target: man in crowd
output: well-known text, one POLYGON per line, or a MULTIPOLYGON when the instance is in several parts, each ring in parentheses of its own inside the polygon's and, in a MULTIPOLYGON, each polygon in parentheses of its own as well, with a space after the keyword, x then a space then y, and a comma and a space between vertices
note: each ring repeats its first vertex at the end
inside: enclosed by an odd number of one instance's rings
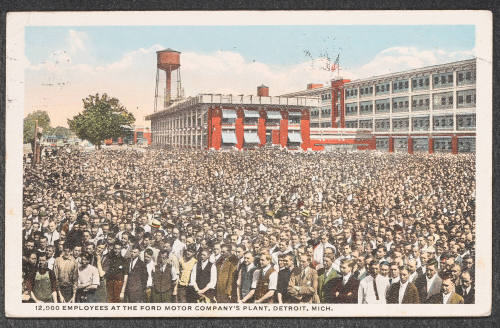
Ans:
POLYGON ((209 254, 207 250, 202 250, 200 253, 200 261, 195 264, 193 268, 191 273, 190 284, 194 291, 196 299, 201 302, 205 302, 209 303, 214 301, 215 295, 215 290, 217 279, 217 271, 216 264, 210 262, 209 258, 209 254))
MULTIPOLYGON (((24 225, 23 276, 25 280, 36 267, 38 249, 50 253, 53 242, 55 254, 49 260, 49 268, 63 254, 66 239, 72 253, 78 244, 87 252, 95 252, 90 265, 95 265, 101 277, 96 296, 106 290, 115 302, 123 301, 120 296, 129 268, 116 254, 116 249, 128 259, 131 255, 130 245, 140 244, 140 259, 145 261, 148 250, 156 251, 167 250, 172 264, 179 271, 178 302, 205 300, 197 293, 189 297, 189 281, 200 251, 205 250, 215 265, 215 284, 204 292, 219 290, 224 292, 212 300, 236 302, 238 297, 233 291, 230 298, 216 278, 223 261, 221 245, 230 245, 232 253, 236 245, 245 247, 237 253, 250 252, 257 267, 262 267, 260 259, 268 252, 272 253, 271 265, 282 282, 286 280, 284 273, 278 275, 280 255, 292 253, 298 262, 305 253, 320 276, 328 272, 325 256, 332 253, 334 270, 339 272, 342 259, 354 259, 351 275, 357 280, 365 278, 373 260, 380 264, 380 276, 397 280, 395 267, 389 268, 389 263, 409 266, 410 279, 426 297, 436 292, 434 273, 445 274, 461 263, 462 275, 456 269, 454 281, 459 292, 462 283, 470 294, 474 285, 466 285, 468 276, 474 282, 475 224, 475 154, 449 155, 445 154, 423 155, 392 154, 387 156, 368 152, 344 153, 290 153, 267 149, 257 149, 251 152, 211 152, 183 149, 148 149, 145 153, 122 147, 119 151, 106 149, 98 152, 59 152, 33 168, 25 169, 24 202, 24 225), (427 276, 427 259, 444 262, 427 276), (187 249, 194 241, 194 253, 186 258, 187 249), (60 175, 55 185, 53 172, 60 175), (427 291, 427 281, 432 287, 427 291)), ((261 279, 260 290, 273 295, 274 301, 293 302, 280 288, 270 289, 265 285, 267 279, 261 279)), ((323 302, 333 302, 323 291, 330 286, 319 281, 316 291, 323 302)), ((240 270, 235 270, 231 282, 235 291, 240 270)), ((143 275, 151 278, 151 266, 143 275)), ((158 256, 154 253, 151 263, 156 263, 158 256)), ((70 291, 66 301, 73 299, 70 291)), ((270 272, 270 283, 275 274, 270 272)), ((145 289, 152 287, 152 280, 145 289)))
POLYGON ((386 295, 390 285, 389 279, 379 274, 379 270, 380 264, 376 261, 372 261, 370 265, 369 270, 370 275, 361 280, 359 285, 358 296, 358 304, 386 304, 386 295))
POLYGON ((288 289, 289 296, 297 303, 319 303, 319 299, 317 294, 318 284, 318 278, 317 271, 311 267, 311 260, 308 254, 301 254, 299 260, 299 265, 298 269, 291 273, 288 289))
POLYGON ((340 267, 340 272, 342 276, 335 278, 332 282, 332 286, 331 303, 358 303, 358 298, 359 280, 353 277, 352 272, 353 265, 354 265, 352 260, 345 258, 341 260, 340 267))
POLYGON ((41 253, 38 258, 38 266, 36 270, 32 271, 26 279, 27 283, 27 290, 32 300, 36 303, 57 303, 57 285, 56 278, 54 272, 47 267, 47 258, 46 254, 41 253))
POLYGON ((137 244, 132 247, 131 257, 128 266, 127 281, 124 280, 125 290, 125 298, 126 302, 131 303, 141 303, 145 302, 146 298, 146 293, 148 274, 147 270, 146 265, 139 257, 140 253, 140 246, 137 244))
POLYGON ((54 272, 56 277, 59 300, 59 302, 64 303, 71 303, 75 302, 76 294, 78 283, 78 265, 77 261, 73 258, 72 253, 71 246, 67 241, 64 244, 63 254, 55 260, 54 267, 54 272))
POLYGON ((267 251, 261 255, 260 260, 260 269, 254 271, 251 288, 252 288, 250 292, 240 300, 241 303, 245 303, 249 301, 253 298, 255 303, 273 303, 274 301, 273 297, 277 287, 278 274, 271 264, 271 256, 267 251))
POLYGON ((409 280, 410 274, 410 270, 407 266, 403 266, 399 268, 399 280, 391 285, 388 290, 386 299, 388 304, 419 304, 419 296, 418 291, 415 285, 409 280))

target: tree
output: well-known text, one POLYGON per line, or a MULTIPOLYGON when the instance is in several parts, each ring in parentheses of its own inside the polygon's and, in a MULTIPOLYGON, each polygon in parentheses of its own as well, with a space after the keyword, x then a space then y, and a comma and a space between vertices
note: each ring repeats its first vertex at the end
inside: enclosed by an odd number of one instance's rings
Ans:
POLYGON ((83 100, 83 104, 84 110, 80 113, 73 117, 73 119, 68 119, 68 124, 71 130, 75 132, 80 139, 87 140, 94 144, 99 150, 104 140, 114 138, 123 137, 126 131, 135 121, 133 114, 128 112, 125 107, 120 104, 118 99, 109 97, 105 92, 101 97, 98 93, 95 95, 90 95, 83 100))
POLYGON ((34 135, 35 121, 38 120, 38 126, 42 128, 44 132, 50 129, 50 119, 48 113, 45 111, 36 111, 31 113, 26 117, 24 118, 23 135, 23 143, 32 143, 34 140, 34 135))

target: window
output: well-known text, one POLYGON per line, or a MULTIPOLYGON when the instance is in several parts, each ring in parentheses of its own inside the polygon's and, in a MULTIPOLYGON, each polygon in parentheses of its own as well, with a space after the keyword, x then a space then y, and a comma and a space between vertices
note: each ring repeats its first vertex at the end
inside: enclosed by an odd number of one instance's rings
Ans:
POLYGON ((408 131, 409 127, 409 119, 407 118, 396 118, 392 120, 393 124, 392 127, 394 132, 395 131, 408 131))
POLYGON ((345 122, 346 126, 346 128, 358 128, 358 121, 356 120, 352 121, 347 121, 345 122))
POLYGON ((393 84, 393 93, 404 92, 408 91, 409 87, 409 81, 407 80, 405 80, 401 79, 403 80, 394 81, 393 84))
POLYGON ((412 131, 429 131, 429 116, 424 116, 420 117, 413 117, 412 120, 412 131))
POLYGON ((390 120, 388 119, 376 119, 375 122, 375 131, 378 132, 389 131, 390 129, 390 120))
POLYGON ((461 115, 457 115, 456 118, 456 129, 461 131, 468 130, 474 130, 476 126, 476 115, 474 114, 465 114, 461 115))
POLYGON ((439 88, 441 88, 453 86, 453 73, 451 72, 446 72, 448 73, 444 73, 434 74, 433 77, 434 84, 433 87, 434 89, 439 88))
POLYGON ((393 98, 392 100, 393 108, 392 106, 392 111, 393 113, 400 112, 408 112, 409 110, 409 97, 399 97, 397 98, 393 98))
POLYGON ((413 141, 413 151, 416 152, 427 152, 428 150, 428 146, 429 142, 427 137, 421 137, 415 138, 414 136, 413 141))
POLYGON ((383 99, 381 100, 376 100, 375 102, 376 114, 381 113, 386 113, 390 111, 390 100, 388 99, 383 99))
POLYGON ((346 93, 346 99, 350 99, 358 97, 357 96, 357 88, 353 88, 349 89, 346 89, 345 95, 346 93))
POLYGON ((360 111, 359 115, 369 115, 373 114, 373 102, 371 101, 360 102, 360 111))
POLYGON ((447 115, 443 116, 434 116, 433 119, 433 129, 436 130, 453 130, 453 116, 451 115, 447 115))
POLYGON ((475 89, 470 89, 472 90, 457 91, 457 108, 472 107, 474 107, 476 102, 476 93, 475 89))
POLYGON ((358 107, 357 103, 349 103, 345 105, 346 109, 346 116, 353 116, 358 115, 358 107))
POLYGON ((459 154, 460 153, 466 153, 475 152, 476 142, 475 137, 460 137, 462 138, 458 138, 457 146, 459 154))
POLYGON ((387 138, 376 138, 376 149, 379 150, 388 151, 389 149, 389 139, 387 138))
POLYGON ((375 93, 376 95, 387 94, 390 92, 390 83, 386 82, 384 83, 380 83, 375 86, 375 93))
POLYGON ((373 121, 371 120, 360 120, 359 123, 359 128, 370 129, 370 131, 373 127, 373 121))
POLYGON ((435 110, 452 109, 453 107, 453 92, 445 92, 447 93, 443 93, 435 94, 433 96, 433 109, 435 110))
POLYGON ((451 152, 452 148, 451 141, 451 137, 441 137, 439 138, 435 138, 434 141, 434 151, 437 152, 451 152))

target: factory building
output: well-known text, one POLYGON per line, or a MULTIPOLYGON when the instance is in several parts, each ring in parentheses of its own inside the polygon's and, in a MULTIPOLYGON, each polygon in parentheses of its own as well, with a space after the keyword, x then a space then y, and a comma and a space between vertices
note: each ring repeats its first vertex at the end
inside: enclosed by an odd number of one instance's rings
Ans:
MULTIPOLYGON (((365 136, 355 136, 358 143, 357 149, 374 149, 391 152, 445 152, 458 153, 475 152, 476 112, 476 60, 466 60, 352 81, 344 79, 334 79, 328 87, 310 84, 306 90, 283 95, 288 97, 301 96, 320 96, 320 106, 310 111, 311 140, 312 148, 315 149, 314 129, 321 129, 331 131, 361 131, 365 136), (367 131, 371 135, 369 143, 365 145, 367 131)), ((327 143, 315 144, 323 148, 327 143)), ((335 137, 330 142, 339 139, 335 137)))
POLYGON ((201 94, 173 104, 165 109, 149 115, 146 119, 151 121, 152 145, 162 147, 171 146, 204 149, 248 149, 264 146, 279 146, 294 149, 301 148, 305 150, 310 148, 309 137, 309 110, 320 105, 317 97, 274 97, 261 95, 268 94, 268 88, 259 87, 260 93, 256 96, 209 94, 201 94))
POLYGON ((257 147, 270 146, 286 147, 290 149, 311 149, 309 138, 309 110, 319 106, 319 98, 306 96, 284 97, 275 97, 269 96, 269 87, 262 85, 257 87, 257 95, 240 95, 200 94, 193 97, 183 98, 180 76, 180 52, 170 49, 157 51, 157 69, 154 113, 145 118, 151 121, 152 145, 158 147, 185 147, 203 149, 249 149, 257 147), (177 78, 177 95, 172 95, 172 75, 175 71, 177 78), (165 87, 160 87, 161 76, 165 76, 165 87))

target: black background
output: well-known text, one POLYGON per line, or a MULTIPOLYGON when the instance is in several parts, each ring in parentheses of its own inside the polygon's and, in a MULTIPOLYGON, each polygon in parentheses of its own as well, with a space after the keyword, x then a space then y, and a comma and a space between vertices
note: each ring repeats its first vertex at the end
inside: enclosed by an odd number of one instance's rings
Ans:
MULTIPOLYGON (((224 318, 218 319, 198 318, 194 319, 182 318, 136 319, 129 318, 81 319, 5 319, 4 271, 6 262, 0 258, 0 309, 2 316, 0 320, 0 327, 117 327, 124 328, 153 327, 157 326, 166 327, 259 327, 263 326, 278 327, 343 327, 347 326, 358 327, 445 327, 494 327, 498 325, 498 304, 500 300, 498 292, 500 278, 497 258, 499 254, 498 219, 499 208, 498 201, 500 197, 498 183, 500 166, 498 162, 500 152, 498 148, 499 100, 498 49, 497 45, 498 35, 498 1, 438 1, 434 0, 406 1, 389 0, 357 1, 265 1, 261 0, 247 1, 234 0, 230 1, 211 0, 197 1, 186 0, 164 1, 153 0, 147 1, 100 1, 94 0, 12 1, 0 1, 0 30, 2 37, 0 45, 1 54, 0 63, 1 76, 0 109, 0 171, 0 187, 2 191, 0 195, 0 217, 4 218, 5 208, 5 80, 6 14, 12 11, 101 11, 118 10, 122 11, 143 10, 157 11, 168 10, 358 10, 362 9, 379 10, 416 10, 461 9, 490 10, 493 14, 493 128, 493 224, 493 285, 492 316, 482 318, 468 318, 464 309, 464 317, 458 318, 307 318, 224 318)), ((5 257, 4 245, 5 241, 4 229, 5 219, 0 226, 0 233, 2 253, 5 257)))

